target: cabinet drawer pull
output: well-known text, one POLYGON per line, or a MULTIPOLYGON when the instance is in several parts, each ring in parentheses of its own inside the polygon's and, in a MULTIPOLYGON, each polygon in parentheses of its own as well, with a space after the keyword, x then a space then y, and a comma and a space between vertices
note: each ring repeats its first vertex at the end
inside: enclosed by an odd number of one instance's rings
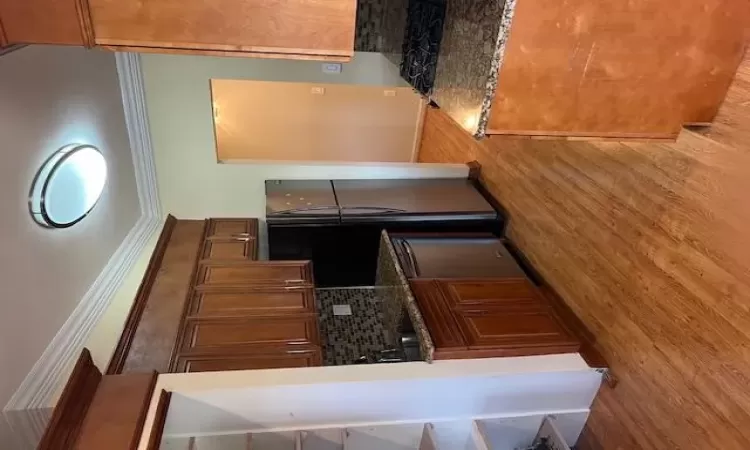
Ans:
POLYGON ((246 237, 232 237, 231 240, 236 241, 248 242, 249 241, 253 239, 254 238, 246 237))
POLYGON ((296 280, 285 280, 284 283, 287 284, 305 284, 306 282, 306 280, 298 279, 296 280))
POLYGON ((305 286, 285 286, 284 289, 289 291, 298 290, 309 289, 305 286))
POLYGON ((288 354, 304 354, 311 353, 311 350, 289 350, 285 352, 288 354))
POLYGON ((293 341, 291 342, 287 342, 287 345, 308 345, 309 343, 310 342, 302 341, 293 341))

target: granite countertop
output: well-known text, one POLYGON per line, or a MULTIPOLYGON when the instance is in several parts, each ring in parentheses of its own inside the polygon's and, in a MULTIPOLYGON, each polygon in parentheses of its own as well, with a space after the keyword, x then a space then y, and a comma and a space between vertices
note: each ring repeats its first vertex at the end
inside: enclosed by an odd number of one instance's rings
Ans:
POLYGON ((477 138, 484 138, 491 107, 498 83, 498 74, 502 63, 516 5, 516 0, 452 0, 447 2, 447 7, 434 87, 430 98, 458 123, 477 138))

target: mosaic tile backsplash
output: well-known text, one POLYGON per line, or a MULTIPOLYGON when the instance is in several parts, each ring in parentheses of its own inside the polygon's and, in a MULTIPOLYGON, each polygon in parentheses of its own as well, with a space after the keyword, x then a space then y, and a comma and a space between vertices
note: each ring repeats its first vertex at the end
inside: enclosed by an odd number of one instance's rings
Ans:
POLYGON ((316 293, 323 352, 324 365, 348 365, 353 363, 362 356, 366 356, 371 361, 376 360, 382 350, 389 348, 386 338, 381 305, 376 296, 374 288, 346 288, 344 289, 317 289, 316 293), (334 305, 350 305, 352 315, 334 315, 334 305))

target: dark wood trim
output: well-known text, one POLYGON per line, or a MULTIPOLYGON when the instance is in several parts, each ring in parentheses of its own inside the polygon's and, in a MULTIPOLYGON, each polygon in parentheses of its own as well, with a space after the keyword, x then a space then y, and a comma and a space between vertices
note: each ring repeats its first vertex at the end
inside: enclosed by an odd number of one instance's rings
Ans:
POLYGON ((154 372, 148 373, 120 375, 105 375, 102 379, 86 416, 76 444, 76 450, 99 450, 105 448, 112 450, 135 450, 138 446, 156 385, 158 374, 154 372))
POLYGON ((186 300, 180 318, 178 329, 178 333, 171 354, 169 364, 169 373, 175 372, 178 364, 178 357, 183 344, 186 330, 186 319, 189 313, 195 294, 195 287, 202 258, 201 258, 205 243, 211 230, 210 229, 211 219, 204 219, 204 226, 201 241, 199 245, 199 252, 195 260, 190 279, 186 300))
POLYGON ((88 0, 76 0, 75 3, 83 43, 86 48, 92 48, 95 44, 93 25, 88 0))
POLYGON ((481 173, 481 165, 478 161, 474 160, 466 163, 469 169, 468 179, 474 181, 478 181, 481 173))
MULTIPOLYGON (((2 20, 0 20, 0 47, 4 47, 8 45, 9 45, 8 39, 3 26, 2 20)), ((2 50, 0 50, 0 52, 2 52, 2 50)))
POLYGON ((39 450, 64 450, 73 448, 77 440, 85 417, 102 377, 101 373, 94 364, 89 351, 84 349, 78 359, 54 410, 53 414, 42 438, 37 448, 39 450))
POLYGON ((147 450, 158 450, 160 447, 167 416, 172 393, 165 390, 162 390, 160 395, 148 444, 147 450))
POLYGON ((136 294, 134 302, 131 308, 120 339, 107 369, 106 374, 111 375, 121 373, 128 355, 137 328, 140 322, 148 300, 151 289, 158 274, 165 253, 177 220, 174 216, 168 215, 158 241, 149 261, 146 271, 136 294))
POLYGON ((158 372, 154 371, 153 370, 151 383, 148 389, 149 395, 143 398, 143 402, 136 426, 137 433, 134 434, 134 439, 132 442, 132 449, 134 450, 138 447, 148 414, 148 412, 153 394, 155 390, 158 379, 158 372))

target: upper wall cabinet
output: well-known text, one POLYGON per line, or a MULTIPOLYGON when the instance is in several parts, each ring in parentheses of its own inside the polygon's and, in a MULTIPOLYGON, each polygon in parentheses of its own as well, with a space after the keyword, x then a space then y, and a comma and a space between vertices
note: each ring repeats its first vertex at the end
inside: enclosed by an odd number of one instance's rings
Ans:
POLYGON ((0 16, 8 43, 42 43, 99 46, 115 50, 149 52, 346 61, 353 55, 356 8, 356 0, 41 0, 0 0, 0 16))
POLYGON ((303 58, 312 59, 348 59, 353 55, 356 5, 354 0, 97 0, 88 0, 96 45, 138 51, 202 53, 220 55, 303 58))
POLYGON ((87 22, 88 18, 83 0, 0 0, 0 44, 54 44, 91 46, 85 31, 88 27, 87 22))

